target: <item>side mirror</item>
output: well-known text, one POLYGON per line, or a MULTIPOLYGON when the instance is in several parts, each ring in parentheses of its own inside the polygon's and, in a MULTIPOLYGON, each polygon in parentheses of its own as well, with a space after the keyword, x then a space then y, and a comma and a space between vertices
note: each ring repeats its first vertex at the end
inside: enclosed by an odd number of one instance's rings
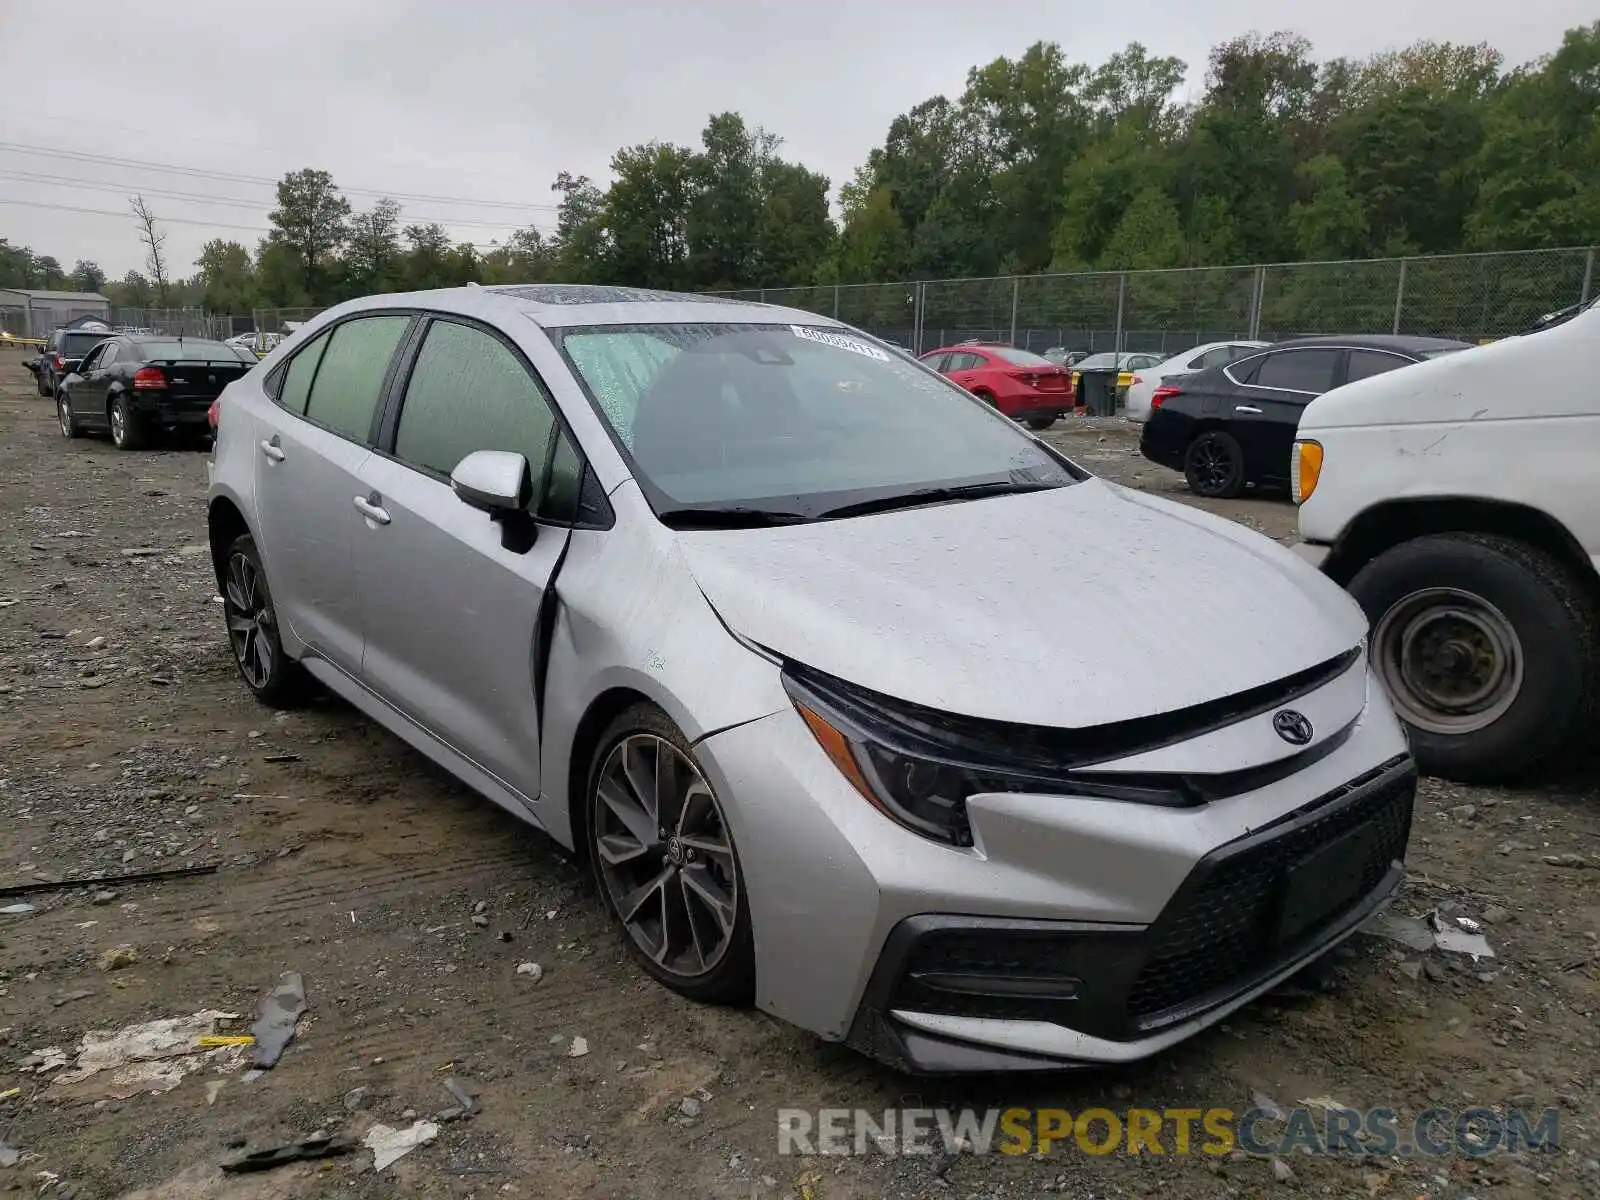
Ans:
POLYGON ((456 496, 466 504, 493 514, 505 514, 525 509, 532 498, 532 473, 526 457, 519 453, 481 449, 468 455, 459 462, 451 474, 451 483, 456 496))

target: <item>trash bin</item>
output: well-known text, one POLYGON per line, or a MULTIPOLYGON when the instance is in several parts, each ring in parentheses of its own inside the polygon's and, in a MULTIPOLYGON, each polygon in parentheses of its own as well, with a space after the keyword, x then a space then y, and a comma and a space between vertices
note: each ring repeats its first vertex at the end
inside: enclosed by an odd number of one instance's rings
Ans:
POLYGON ((1079 403, 1086 407, 1089 413, 1096 416, 1114 416, 1117 410, 1117 381, 1119 372, 1115 369, 1094 369, 1080 372, 1079 403))

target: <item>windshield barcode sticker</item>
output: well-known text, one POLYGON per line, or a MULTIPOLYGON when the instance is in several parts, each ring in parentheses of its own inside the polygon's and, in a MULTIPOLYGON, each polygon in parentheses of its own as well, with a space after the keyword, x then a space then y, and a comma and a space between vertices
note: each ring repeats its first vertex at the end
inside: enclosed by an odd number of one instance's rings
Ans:
POLYGON ((851 338, 825 331, 797 325, 791 325, 792 332, 798 337, 886 362, 891 361, 890 354, 878 348, 851 338))

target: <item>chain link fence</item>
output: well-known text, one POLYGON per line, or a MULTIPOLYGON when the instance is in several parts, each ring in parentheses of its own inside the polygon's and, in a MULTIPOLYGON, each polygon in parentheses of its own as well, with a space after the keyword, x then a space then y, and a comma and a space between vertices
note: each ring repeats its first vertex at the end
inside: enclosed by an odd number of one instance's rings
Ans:
POLYGON ((115 328, 160 335, 220 339, 225 338, 231 334, 230 320, 226 315, 211 313, 199 308, 148 308, 114 307, 110 310, 109 323, 115 328))
POLYGON ((1002 341, 1038 352, 1048 349, 1177 352, 1198 343, 1239 338, 1273 340, 1314 334, 1387 333, 1437 336, 1477 342, 1524 332, 1543 314, 1594 296, 1596 247, 1353 261, 1117 272, 1100 272, 743 290, 716 294, 783 305, 833 317, 919 352, 968 339, 1002 341))

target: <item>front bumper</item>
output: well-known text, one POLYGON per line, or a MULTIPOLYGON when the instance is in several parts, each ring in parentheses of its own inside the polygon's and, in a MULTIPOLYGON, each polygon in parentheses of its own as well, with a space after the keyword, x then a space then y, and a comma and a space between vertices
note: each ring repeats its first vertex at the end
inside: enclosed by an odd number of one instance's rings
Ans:
MULTIPOLYGON (((1405 737, 1365 665, 1296 704, 1320 728, 1335 729, 1334 711, 1359 714, 1324 756, 1257 789, 1195 808, 1160 808, 1092 798, 993 793, 968 800, 976 845, 960 849, 921 839, 889 821, 854 792, 791 708, 713 735, 696 745, 696 756, 722 801, 739 850, 755 938, 758 1007, 829 1040, 846 1040, 907 1070, 932 1072, 1067 1066, 1142 1058, 1204 1028, 1328 949, 1393 890, 1408 831, 1412 780, 1405 737), (1286 867, 1320 848, 1301 831, 1384 788, 1397 787, 1388 838, 1362 866, 1364 890, 1319 924, 1262 949, 1253 921, 1277 903, 1286 867), (1275 858, 1253 876, 1245 903, 1203 889, 1218 865, 1260 844, 1275 858), (976 981, 905 985, 908 974, 932 969, 922 956, 938 951, 966 955, 949 974, 979 976, 976 981), (1021 962, 1033 976, 987 995, 985 941, 1002 967, 1021 962), (1078 981, 1076 1000, 1063 997, 1062 977, 1078 981)), ((1259 759, 1256 723, 1272 724, 1270 714, 1146 756, 1133 770, 1233 770, 1259 759)))
POLYGON ((1327 952, 1390 900, 1403 878, 1402 862, 1411 825, 1416 775, 1409 757, 1403 755, 1275 823, 1206 854, 1151 926, 1134 932, 1123 926, 942 916, 909 917, 890 933, 847 1040, 867 1055, 916 1074, 1004 1070, 1047 1070, 1133 1061, 1164 1050, 1221 1019, 1327 952), (1341 852, 1351 868, 1346 891, 1333 878, 1319 891, 1313 916, 1284 901, 1285 882, 1294 865, 1341 852))

